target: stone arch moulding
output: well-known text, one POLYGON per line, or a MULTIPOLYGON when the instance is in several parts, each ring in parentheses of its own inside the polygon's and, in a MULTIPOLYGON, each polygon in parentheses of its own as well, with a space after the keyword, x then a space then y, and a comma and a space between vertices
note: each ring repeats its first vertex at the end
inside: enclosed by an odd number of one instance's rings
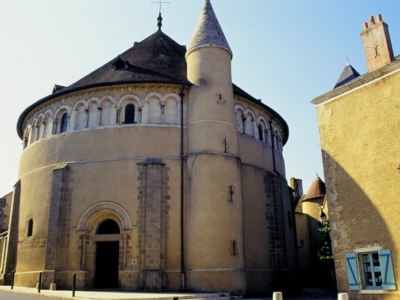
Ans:
POLYGON ((128 94, 126 95, 121 97, 117 102, 115 106, 115 108, 121 108, 122 103, 127 99, 130 99, 135 100, 138 106, 142 106, 142 100, 137 96, 133 94, 128 94))
POLYGON ((107 102, 107 100, 111 102, 111 104, 114 104, 114 106, 116 102, 115 98, 110 95, 107 95, 100 98, 100 104, 103 105, 106 100, 107 102))
POLYGON ((84 106, 85 110, 86 109, 88 108, 87 103, 87 101, 83 99, 79 99, 81 100, 76 101, 73 106, 73 110, 77 110, 80 106, 84 106))
POLYGON ((263 122, 266 128, 270 128, 269 127, 268 123, 264 117, 265 116, 258 116, 257 119, 257 125, 261 123, 259 122, 263 122))
POLYGON ((87 231, 87 226, 91 218, 98 213, 103 212, 111 212, 117 215, 120 219, 122 227, 121 230, 128 230, 132 228, 132 223, 128 213, 123 207, 113 202, 103 201, 104 202, 99 202, 91 206, 84 212, 80 218, 76 227, 77 231, 87 231))
POLYGON ((90 107, 91 106, 93 102, 97 104, 94 105, 101 106, 101 103, 99 98, 95 97, 92 97, 86 101, 87 105, 87 107, 90 107))
POLYGON ((149 93, 145 96, 144 101, 146 103, 148 103, 150 98, 154 96, 155 97, 159 99, 160 103, 165 102, 165 99, 164 98, 160 93, 156 92, 151 92, 149 93))
POLYGON ((245 110, 243 106, 239 104, 238 104, 236 105, 235 105, 234 109, 236 113, 237 110, 241 110, 243 114, 245 111, 245 110))
POLYGON ((72 109, 68 104, 64 104, 57 108, 57 110, 55 112, 54 116, 57 118, 61 116, 61 114, 65 112, 69 115, 71 114, 72 109))
POLYGON ((176 103, 180 103, 181 99, 180 96, 174 93, 169 93, 165 95, 164 96, 162 100, 164 102, 165 102, 170 98, 172 98, 178 102, 176 103))
POLYGON ((43 114, 45 117, 46 119, 46 115, 48 117, 52 117, 54 115, 54 111, 51 109, 49 108, 45 110, 43 114))

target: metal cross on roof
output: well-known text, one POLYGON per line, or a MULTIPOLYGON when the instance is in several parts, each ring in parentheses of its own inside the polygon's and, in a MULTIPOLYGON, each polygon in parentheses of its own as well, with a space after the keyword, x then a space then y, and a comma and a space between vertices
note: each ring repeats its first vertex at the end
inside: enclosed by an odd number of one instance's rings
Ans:
POLYGON ((159 2, 150 2, 152 3, 159 4, 160 5, 159 12, 161 15, 162 4, 168 4, 171 2, 164 2, 161 0, 157 1, 159 2))

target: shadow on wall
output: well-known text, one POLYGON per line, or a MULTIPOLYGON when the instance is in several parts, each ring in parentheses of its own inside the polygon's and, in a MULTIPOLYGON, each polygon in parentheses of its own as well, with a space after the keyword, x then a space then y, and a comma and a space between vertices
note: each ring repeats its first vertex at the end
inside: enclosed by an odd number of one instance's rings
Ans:
MULTIPOLYGON (((339 292, 346 292, 349 290, 348 277, 345 257, 346 253, 355 253, 359 257, 355 249, 374 247, 380 247, 383 249, 391 249, 392 261, 396 263, 396 251, 387 222, 387 214, 393 214, 388 201, 391 200, 387 194, 385 199, 379 197, 385 189, 389 189, 391 186, 381 186, 383 181, 372 178, 365 172, 361 172, 369 166, 363 167, 362 162, 355 168, 360 170, 355 173, 359 179, 358 180, 349 175, 345 168, 341 165, 325 151, 322 151, 325 178, 326 184, 327 198, 329 206, 331 230, 332 247, 334 256, 338 288, 339 292), (364 190, 368 190, 369 197, 364 190)), ((364 276, 360 262, 358 262, 357 271, 361 290, 365 287, 364 276)), ((369 299, 367 294, 357 296, 357 292, 351 292, 355 294, 352 299, 369 299)), ((380 295, 380 299, 390 299, 395 295, 389 296, 380 295)), ((350 168, 354 169, 354 162, 349 162, 350 168)), ((377 177, 382 174, 376 174, 377 177)))

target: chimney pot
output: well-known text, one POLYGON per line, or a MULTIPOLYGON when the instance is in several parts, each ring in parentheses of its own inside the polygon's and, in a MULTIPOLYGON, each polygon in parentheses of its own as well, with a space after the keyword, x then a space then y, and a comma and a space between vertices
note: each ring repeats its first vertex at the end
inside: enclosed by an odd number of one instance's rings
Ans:
POLYGON ((377 22, 376 24, 373 16, 369 17, 370 23, 370 27, 367 31, 368 25, 364 23, 364 29, 361 33, 363 44, 368 70, 368 72, 372 72, 393 62, 394 58, 392 46, 388 29, 388 25, 382 21, 382 17, 379 13, 377 16, 377 22))
POLYGON ((366 22, 364 22, 363 26, 364 24, 364 30, 368 29, 368 23, 366 22))
POLYGON ((371 27, 373 25, 375 25, 375 21, 373 16, 370 16, 370 23, 371 27))

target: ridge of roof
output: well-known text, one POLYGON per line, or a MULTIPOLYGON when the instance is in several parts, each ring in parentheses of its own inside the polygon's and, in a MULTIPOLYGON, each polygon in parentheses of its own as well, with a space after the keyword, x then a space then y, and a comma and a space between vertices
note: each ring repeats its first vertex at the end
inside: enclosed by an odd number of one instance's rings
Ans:
POLYGON ((214 47, 223 49, 227 51, 232 58, 233 53, 229 45, 221 27, 211 4, 210 0, 206 0, 202 11, 199 17, 197 25, 194 32, 187 52, 186 57, 191 53, 196 50, 201 48, 210 47, 214 47))

